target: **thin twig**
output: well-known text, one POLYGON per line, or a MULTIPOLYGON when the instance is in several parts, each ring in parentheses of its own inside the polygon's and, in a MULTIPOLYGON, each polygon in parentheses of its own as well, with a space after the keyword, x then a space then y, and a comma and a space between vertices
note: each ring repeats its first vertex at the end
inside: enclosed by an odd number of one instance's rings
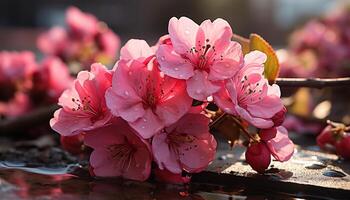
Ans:
POLYGON ((350 77, 346 77, 342 78, 329 78, 325 79, 317 78, 277 78, 276 82, 279 86, 283 88, 286 87, 301 87, 316 88, 321 89, 327 87, 342 87, 347 86, 345 87, 350 87, 350 77))

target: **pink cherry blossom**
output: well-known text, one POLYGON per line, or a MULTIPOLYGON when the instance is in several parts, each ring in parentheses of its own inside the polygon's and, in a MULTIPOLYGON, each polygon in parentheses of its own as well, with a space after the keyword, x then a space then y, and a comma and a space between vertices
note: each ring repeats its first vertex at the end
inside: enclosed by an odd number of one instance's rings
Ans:
POLYGON ((197 100, 206 100, 207 97, 218 91, 220 87, 217 83, 217 81, 228 79, 233 77, 241 67, 243 58, 240 43, 231 41, 232 33, 230 25, 224 19, 217 19, 214 21, 207 20, 198 25, 190 19, 185 17, 178 19, 174 17, 169 22, 168 32, 171 42, 167 41, 160 45, 156 54, 159 62, 161 71, 174 78, 186 80, 188 93, 193 98, 197 100))
POLYGON ((119 116, 129 122, 130 126, 134 128, 143 138, 149 138, 166 126, 175 122, 185 114, 191 106, 192 100, 186 93, 184 81, 175 79, 165 75, 159 71, 157 62, 153 54, 152 50, 144 40, 130 40, 121 50, 121 59, 116 66, 116 71, 113 77, 112 87, 106 91, 106 96, 107 106, 115 116, 119 116))
POLYGON ((81 133, 76 135, 70 136, 60 136, 60 141, 62 148, 69 152, 70 153, 74 155, 78 155, 83 153, 84 152, 83 149, 84 139, 85 133, 81 133))
POLYGON ((65 57, 64 53, 69 44, 69 39, 66 31, 64 28, 55 26, 57 27, 52 27, 49 31, 45 32, 40 35, 39 36, 37 40, 37 45, 38 47, 43 53, 60 57, 65 57))
POLYGON ((174 124, 165 128, 165 130, 160 132, 153 137, 152 144, 152 148, 155 160, 158 164, 159 168, 162 170, 166 169, 175 174, 179 174, 184 170, 190 173, 195 173, 204 170, 214 158, 217 144, 215 139, 209 132, 209 119, 201 114, 188 113, 174 124))
POLYGON ((26 51, 20 52, 12 52, 2 51, 0 54, 0 116, 5 117, 15 117, 24 113, 30 110, 31 106, 30 100, 26 92, 32 87, 31 77, 37 66, 34 54, 31 52, 26 51))
POLYGON ((55 57, 49 57, 45 59, 39 66, 37 70, 33 75, 33 87, 31 91, 33 98, 39 101, 46 100, 49 102, 56 102, 64 90, 70 87, 73 81, 72 77, 71 77, 67 66, 59 59, 55 57), (56 76, 59 75, 59 78, 56 76))
POLYGON ((111 86, 112 78, 112 71, 107 70, 107 68, 100 64, 96 63, 91 66, 91 71, 82 71, 78 74, 77 78, 69 89, 65 90, 59 99, 59 105, 63 107, 54 113, 54 118, 50 119, 50 124, 53 129, 64 136, 71 136, 87 130, 91 130, 105 125, 108 123, 112 116, 107 107, 105 101, 105 90, 111 86))
POLYGON ((83 12, 77 8, 72 6, 67 9, 66 14, 66 22, 72 34, 76 37, 86 39, 93 36, 97 33, 98 29, 98 21, 96 17, 88 13, 83 12))
MULTIPOLYGON (((44 33, 39 36, 37 42, 38 48, 45 54, 52 56, 56 56, 60 58, 65 62, 70 64, 74 62, 77 69, 77 63, 81 64, 78 68, 84 68, 89 66, 95 62, 100 62, 106 64, 110 64, 115 60, 117 52, 120 46, 120 39, 105 23, 101 22, 93 15, 81 11, 75 7, 71 7, 67 9, 66 16, 66 21, 68 28, 66 29, 59 27, 55 27, 44 33)), ((76 72, 78 70, 74 68, 72 71, 76 72)))
POLYGON ((151 169, 152 156, 149 145, 146 141, 138 137, 137 133, 122 119, 118 118, 111 123, 111 125, 95 129, 86 133, 85 140, 84 139, 86 145, 92 147, 94 150, 90 157, 90 163, 94 175, 102 177, 123 177, 121 178, 144 181, 149 177, 151 169))
POLYGON ((264 53, 257 51, 253 51, 244 56, 244 66, 235 77, 226 81, 225 86, 221 88, 219 92, 214 95, 214 101, 222 110, 230 114, 237 115, 247 121, 251 124, 259 128, 268 128, 280 125, 282 121, 278 118, 284 117, 285 109, 280 98, 280 89, 276 84, 270 85, 267 80, 263 75, 264 67, 263 63, 266 61, 266 56, 264 53), (275 117, 276 114, 279 117, 275 117))

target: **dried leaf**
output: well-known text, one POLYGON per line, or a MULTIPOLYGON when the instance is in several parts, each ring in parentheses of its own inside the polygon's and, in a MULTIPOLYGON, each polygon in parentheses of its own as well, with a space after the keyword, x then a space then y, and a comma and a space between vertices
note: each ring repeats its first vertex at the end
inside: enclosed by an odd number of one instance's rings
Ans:
POLYGON ((265 76, 269 81, 270 83, 274 83, 279 73, 279 62, 274 50, 273 49, 269 43, 265 41, 262 37, 256 34, 251 34, 250 37, 250 49, 251 51, 256 50, 263 52, 267 55, 267 60, 265 63, 265 68, 264 72, 265 76))
POLYGON ((230 115, 225 115, 224 117, 220 118, 220 120, 212 127, 210 128, 213 128, 221 134, 224 138, 228 140, 228 142, 231 146, 232 147, 239 138, 240 134, 240 130, 238 126, 235 123, 230 115))

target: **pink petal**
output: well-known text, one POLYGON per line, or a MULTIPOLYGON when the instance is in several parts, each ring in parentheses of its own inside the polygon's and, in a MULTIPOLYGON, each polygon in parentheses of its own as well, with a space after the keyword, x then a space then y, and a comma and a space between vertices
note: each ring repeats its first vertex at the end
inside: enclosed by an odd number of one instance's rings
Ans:
POLYGON ((102 149, 114 144, 121 144, 125 143, 125 136, 122 134, 118 134, 118 132, 123 132, 130 131, 122 124, 125 123, 122 119, 118 118, 118 119, 113 120, 112 125, 110 125, 92 130, 90 131, 86 131, 84 142, 86 145, 91 147, 95 149, 97 148, 102 149))
POLYGON ((176 82, 176 84, 175 85, 171 85, 169 88, 163 87, 164 95, 163 97, 157 106, 156 111, 156 113, 160 119, 164 122, 166 126, 176 122, 178 120, 186 113, 187 113, 190 108, 192 104, 192 98, 189 97, 187 93, 185 88, 186 86, 184 81, 174 80, 175 79, 171 80, 167 79, 169 80, 165 80, 165 86, 171 81, 176 82), (167 93, 165 92, 168 91, 167 93))
POLYGON ((230 114, 234 115, 235 113, 234 109, 234 105, 230 97, 228 92, 225 87, 221 87, 221 89, 216 93, 213 96, 215 104, 222 110, 227 113, 230 114))
POLYGON ((283 105, 281 99, 277 96, 266 96, 266 97, 254 104, 249 104, 247 105, 247 109, 251 115, 261 118, 267 118, 267 119, 271 118, 283 108, 283 105))
POLYGON ((131 162, 129 167, 127 169, 123 169, 123 173, 122 176, 127 179, 140 181, 144 181, 148 179, 150 175, 151 169, 151 163, 152 159, 151 155, 149 151, 146 147, 142 148, 138 148, 136 152, 133 154, 133 158, 131 158, 131 162))
POLYGON ((154 136, 152 142, 152 149, 155 160, 157 163, 160 169, 166 169, 173 173, 177 173, 177 174, 182 172, 182 170, 177 160, 177 155, 175 155, 174 151, 170 148, 167 142, 167 134, 165 133, 159 133, 154 136))
POLYGON ((266 129, 271 127, 275 124, 272 121, 272 120, 263 119, 263 118, 254 117, 244 109, 238 106, 236 106, 235 109, 236 111, 239 115, 240 116, 251 124, 259 128, 266 129))
POLYGON ((200 114, 187 114, 179 120, 176 124, 177 126, 176 131, 179 133, 185 133, 196 137, 197 138, 201 139, 205 139, 208 137, 209 131, 209 127, 208 127, 210 119, 204 115, 200 114))
MULTIPOLYGON (((201 23, 199 30, 204 32, 204 39, 209 39, 209 43, 210 43, 215 46, 216 51, 220 52, 230 44, 232 35, 232 30, 229 24, 224 20, 220 18, 219 18, 212 22, 210 20, 206 20, 201 23)), ((204 44, 204 40, 200 41, 204 44)))
POLYGON ((215 158, 216 146, 217 145, 215 140, 211 134, 209 134, 207 139, 206 140, 202 140, 196 139, 191 143, 182 143, 178 150, 179 150, 179 159, 184 169, 185 170, 191 173, 194 173, 199 172, 206 168, 214 159, 215 158))
POLYGON ((140 60, 141 62, 145 59, 154 54, 153 50, 150 47, 145 40, 134 39, 130 39, 121 49, 120 54, 120 59, 127 60, 135 59, 136 60, 140 60))
POLYGON ((75 115, 68 112, 62 108, 54 112, 54 116, 55 117, 50 120, 50 124, 51 128, 59 133, 64 136, 72 136, 78 134, 82 131, 87 130, 94 128, 89 116, 88 115, 84 116, 75 115))
POLYGON ((114 164, 109 156, 110 156, 110 152, 109 152, 104 149, 99 149, 93 151, 90 156, 90 164, 93 169, 93 171, 96 176, 103 177, 116 177, 121 176, 122 172, 120 166, 114 164))
POLYGON ((160 66, 159 67, 161 71, 165 74, 174 78, 181 79, 186 79, 190 78, 194 74, 193 70, 194 68, 190 62, 182 57, 174 51, 174 49, 169 45, 160 45, 156 53, 158 62, 160 66))
POLYGON ((151 109, 146 109, 143 117, 137 119, 136 121, 132 122, 129 123, 131 127, 135 129, 142 138, 147 139, 151 138, 152 136, 158 132, 163 128, 164 128, 164 122, 161 121, 158 116, 155 115, 151 109))
POLYGON ((230 42, 228 48, 222 53, 223 57, 223 60, 219 60, 214 62, 210 69, 209 76, 209 80, 222 80, 227 79, 232 77, 239 71, 242 66, 243 62, 243 56, 240 44, 236 42, 230 42))
POLYGON ((184 54, 188 51, 193 47, 195 47, 196 41, 196 37, 199 26, 194 22, 190 19, 186 17, 182 17, 178 19, 174 17, 170 19, 168 29, 169 34, 172 43, 176 52, 180 54, 184 54))
POLYGON ((282 162, 289 160, 292 156, 294 151, 294 146, 293 142, 289 139, 288 134, 288 132, 284 127, 280 126, 276 128, 278 129, 277 130, 276 137, 272 139, 267 142, 267 145, 271 153, 274 157, 276 159, 282 162))
POLYGON ((195 72, 194 70, 195 75, 186 81, 187 85, 187 91, 190 97, 191 97, 197 100, 204 101, 205 101, 207 97, 218 91, 220 88, 219 86, 213 83, 208 80, 208 73, 204 71, 202 71, 196 70, 195 72))

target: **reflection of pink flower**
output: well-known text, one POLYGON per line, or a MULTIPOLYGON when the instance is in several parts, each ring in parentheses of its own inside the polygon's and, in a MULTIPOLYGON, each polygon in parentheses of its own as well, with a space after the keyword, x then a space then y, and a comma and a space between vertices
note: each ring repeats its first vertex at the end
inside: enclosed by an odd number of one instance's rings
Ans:
POLYGON ((247 150, 245 155, 247 161, 251 167, 259 173, 263 173, 268 167, 271 161, 271 154, 277 161, 283 162, 289 160, 293 154, 294 150, 294 146, 293 142, 288 138, 288 131, 284 127, 280 126, 279 127, 270 129, 261 130, 259 133, 261 140, 260 142, 255 142, 251 143, 247 150))
POLYGON ((247 54, 244 59, 244 66, 233 79, 227 80, 225 87, 222 87, 220 91, 214 95, 214 99, 217 105, 224 111, 230 114, 237 115, 239 116, 253 125, 259 128, 268 128, 280 125, 281 122, 273 117, 277 114, 279 116, 284 115, 285 109, 280 98, 280 88, 275 84, 271 86, 269 85, 267 79, 263 76, 264 66, 263 64, 266 60, 266 55, 258 51, 254 51, 247 54))
POLYGON ((157 57, 160 64, 161 71, 174 78, 187 80, 187 91, 192 98, 199 100, 206 100, 207 97, 218 91, 220 87, 216 83, 216 81, 225 80, 234 76, 241 66, 242 58, 242 54, 241 47, 238 43, 231 41, 232 33, 230 25, 225 21, 221 19, 217 19, 213 22, 206 20, 199 26, 190 19, 183 17, 179 19, 173 17, 169 22, 169 35, 171 40, 171 44, 167 43, 160 45, 157 53, 157 57))
POLYGON ((108 70, 102 64, 92 64, 90 72, 86 71, 83 71, 79 73, 71 88, 65 90, 59 99, 59 104, 63 107, 56 111, 50 122, 51 127, 63 136, 69 136, 77 134, 83 131, 97 128, 105 125, 110 120, 112 116, 106 106, 105 99, 105 90, 111 86, 112 72, 108 70))
POLYGON ((144 181, 150 176, 152 157, 148 143, 137 136, 137 133, 122 119, 118 118, 110 125, 87 132, 85 139, 85 144, 93 148, 94 150, 90 157, 90 163, 94 175, 102 177, 122 177, 128 179, 144 181))
POLYGON ((112 113, 117 116, 121 116, 124 119, 144 138, 149 138, 166 126, 175 122, 187 112, 191 106, 192 100, 187 94, 185 90, 185 81, 174 79, 163 74, 159 71, 157 62, 152 54, 152 51, 145 41, 139 40, 131 40, 121 49, 121 60, 117 63, 116 71, 113 77, 113 81, 112 88, 108 89, 106 95, 107 104, 112 113))
POLYGON ((190 182, 191 178, 188 176, 182 176, 182 174, 175 174, 165 169, 162 170, 158 168, 155 168, 154 170, 155 178, 157 181, 166 183, 177 184, 181 184, 190 182))
POLYGON ((181 118, 177 123, 165 128, 165 130, 160 132, 153 137, 152 144, 153 154, 158 165, 161 170, 166 169, 175 174, 180 174, 184 170, 191 173, 199 172, 206 168, 215 157, 216 147, 217 144, 214 138, 209 132, 208 123, 209 125, 209 119, 203 115, 190 113, 181 118))
POLYGON ((73 80, 70 75, 69 71, 67 67, 60 59, 53 57, 49 57, 44 60, 41 64, 38 69, 33 76, 33 87, 32 92, 33 90, 34 95, 38 95, 38 98, 45 95, 48 100, 52 102, 56 102, 64 90, 71 86, 73 80))

